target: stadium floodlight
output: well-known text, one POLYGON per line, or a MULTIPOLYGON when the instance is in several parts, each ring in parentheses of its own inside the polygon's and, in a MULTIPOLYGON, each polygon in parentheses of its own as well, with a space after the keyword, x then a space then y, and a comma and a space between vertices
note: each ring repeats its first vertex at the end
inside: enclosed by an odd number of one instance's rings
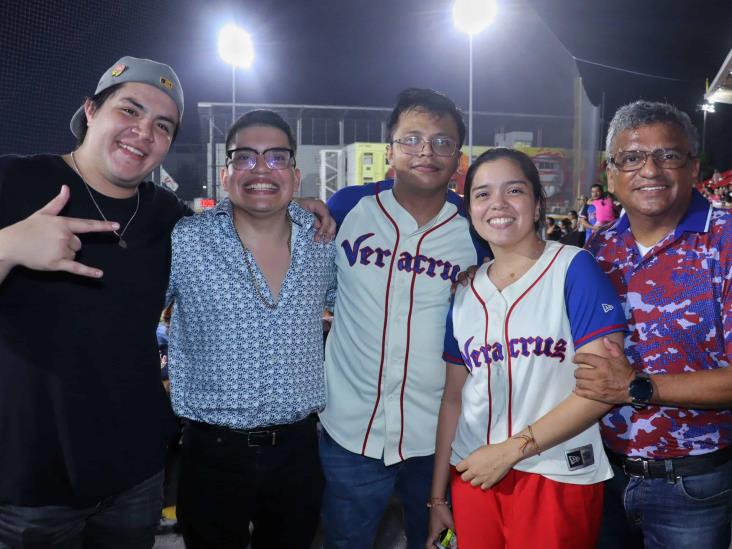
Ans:
POLYGON ((456 0, 453 9, 453 17, 455 25, 459 30, 471 36, 478 34, 490 25, 496 17, 497 8, 495 0, 456 0))
POLYGON ((707 117, 707 113, 712 114, 716 112, 715 103, 709 100, 707 100, 699 106, 699 109, 703 111, 703 127, 702 132, 701 151, 703 155, 706 151, 706 135, 707 117))
POLYGON ((456 0, 453 9, 453 18, 456 28, 469 35, 469 96, 468 119, 468 165, 472 162, 473 124, 473 36, 481 32, 491 24, 496 16, 497 9, 496 0, 456 0))
POLYGON ((249 68, 253 62, 254 56, 254 49, 252 40, 249 34, 241 28, 233 24, 228 24, 221 29, 218 36, 218 51, 219 55, 226 63, 231 65, 232 69, 232 125, 235 121, 236 85, 236 67, 249 68))

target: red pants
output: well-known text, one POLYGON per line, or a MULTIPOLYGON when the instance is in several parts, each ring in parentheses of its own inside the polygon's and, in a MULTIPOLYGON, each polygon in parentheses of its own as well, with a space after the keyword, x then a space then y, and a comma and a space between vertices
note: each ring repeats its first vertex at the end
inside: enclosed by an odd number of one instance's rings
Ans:
POLYGON ((589 549, 595 547, 602 518, 604 483, 581 485, 556 482, 537 474, 512 470, 498 483, 486 492, 462 480, 453 467, 451 483, 451 490, 458 545, 460 549, 491 549, 496 548, 525 549, 589 549))

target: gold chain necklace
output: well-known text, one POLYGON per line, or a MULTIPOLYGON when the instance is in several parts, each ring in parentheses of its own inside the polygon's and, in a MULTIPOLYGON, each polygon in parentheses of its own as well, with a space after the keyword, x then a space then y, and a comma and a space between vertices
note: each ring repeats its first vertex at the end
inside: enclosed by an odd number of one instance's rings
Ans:
MULTIPOLYGON (((268 309, 273 310, 277 307, 278 302, 270 302, 266 297, 259 284, 252 265, 249 258, 250 253, 253 257, 253 252, 244 245, 235 226, 234 228, 243 250, 245 263, 250 281, 254 289, 256 295, 260 302, 268 309)), ((287 210, 286 216, 289 226, 289 232, 287 242, 287 249, 290 255, 293 226, 292 218, 287 210)))
MULTIPOLYGON (((124 227, 121 232, 112 231, 118 238, 118 245, 122 248, 127 248, 128 244, 123 238, 124 234, 137 214, 140 205, 139 186, 136 190, 137 202, 136 207, 132 215, 124 227)), ((74 156, 73 150, 70 155, 73 165, 75 171, 79 176, 84 184, 87 191, 93 203, 104 221, 109 221, 102 211, 95 199, 92 193, 89 185, 84 178, 79 168, 74 156)))

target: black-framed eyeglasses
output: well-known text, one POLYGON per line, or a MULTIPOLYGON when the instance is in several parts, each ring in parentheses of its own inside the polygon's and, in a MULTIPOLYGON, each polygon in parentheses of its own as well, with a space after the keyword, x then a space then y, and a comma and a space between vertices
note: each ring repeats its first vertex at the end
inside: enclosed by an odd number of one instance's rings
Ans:
POLYGON ((263 157, 266 164, 271 170, 280 170, 295 166, 295 151, 289 148, 280 147, 270 148, 260 152, 255 149, 248 147, 233 149, 226 152, 227 160, 227 165, 232 165, 236 171, 253 170, 256 166, 259 156, 263 157))
POLYGON ((402 138, 393 140, 392 144, 396 143, 400 146, 400 150, 405 154, 414 156, 418 155, 423 151, 426 144, 429 143, 435 155, 440 156, 453 156, 458 147, 457 143, 452 139, 448 137, 440 136, 430 139, 426 139, 420 136, 414 135, 410 135, 402 138))
POLYGON ((689 153, 683 153, 675 149, 657 149, 653 151, 634 150, 628 151, 620 151, 614 156, 610 158, 609 162, 616 167, 619 171, 630 172, 638 170, 644 167, 650 156, 657 167, 665 169, 679 169, 685 167, 690 159, 695 158, 689 153))

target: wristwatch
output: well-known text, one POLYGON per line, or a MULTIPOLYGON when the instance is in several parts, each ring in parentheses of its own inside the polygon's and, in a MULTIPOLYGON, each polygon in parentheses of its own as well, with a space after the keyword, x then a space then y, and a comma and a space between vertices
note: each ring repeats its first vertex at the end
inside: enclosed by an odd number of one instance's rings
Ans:
POLYGON ((630 382, 628 390, 632 403, 633 407, 638 410, 645 408, 649 403, 653 396, 653 385, 648 375, 644 373, 637 373, 635 378, 630 382))

